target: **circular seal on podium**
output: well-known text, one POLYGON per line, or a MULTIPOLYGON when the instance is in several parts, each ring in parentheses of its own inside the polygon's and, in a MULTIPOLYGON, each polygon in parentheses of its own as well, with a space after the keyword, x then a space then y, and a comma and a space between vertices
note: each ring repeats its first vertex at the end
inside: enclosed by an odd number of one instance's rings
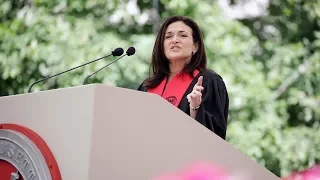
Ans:
POLYGON ((15 180, 62 180, 61 175, 59 170, 58 165, 50 149, 45 142, 40 136, 30 129, 26 127, 14 124, 0 124, 0 179, 15 180))

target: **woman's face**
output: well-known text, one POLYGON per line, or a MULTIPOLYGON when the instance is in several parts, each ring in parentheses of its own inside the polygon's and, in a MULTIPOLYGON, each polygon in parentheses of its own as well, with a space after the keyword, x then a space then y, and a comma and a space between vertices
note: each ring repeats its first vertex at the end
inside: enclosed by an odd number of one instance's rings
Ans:
POLYGON ((170 62, 177 61, 181 61, 188 62, 191 58, 192 54, 196 52, 198 49, 197 45, 193 43, 192 29, 181 21, 180 21, 172 23, 168 26, 165 33, 164 42, 164 51, 165 55, 170 62))

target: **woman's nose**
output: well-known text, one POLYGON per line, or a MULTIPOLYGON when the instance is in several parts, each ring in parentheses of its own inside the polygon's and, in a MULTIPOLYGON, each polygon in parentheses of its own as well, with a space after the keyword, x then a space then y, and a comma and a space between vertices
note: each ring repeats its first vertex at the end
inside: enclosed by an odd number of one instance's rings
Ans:
POLYGON ((177 43, 179 39, 178 38, 177 36, 173 36, 172 42, 175 43, 177 43))

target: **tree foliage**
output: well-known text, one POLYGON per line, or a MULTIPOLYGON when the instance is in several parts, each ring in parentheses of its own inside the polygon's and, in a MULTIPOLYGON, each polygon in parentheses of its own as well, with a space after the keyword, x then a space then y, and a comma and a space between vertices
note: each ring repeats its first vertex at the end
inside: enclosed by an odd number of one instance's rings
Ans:
MULTIPOLYGON (((209 67, 219 73, 225 80, 230 98, 230 115, 227 140, 236 147, 279 176, 284 176, 292 171, 302 169, 320 162, 320 135, 319 131, 320 113, 320 76, 318 72, 320 68, 320 3, 316 0, 287 0, 270 2, 267 15, 254 18, 237 20, 225 18, 220 7, 211 1, 171 0, 160 0, 159 5, 160 24, 167 16, 178 14, 192 17, 200 26, 203 33, 209 61, 209 67)), ((152 0, 140 1, 136 4, 129 1, 79 0, 38 0, 12 1, 0 0, 0 96, 25 93, 32 82, 42 78, 108 54, 117 47, 127 48, 134 45, 137 54, 131 57, 125 57, 90 79, 90 83, 104 83, 122 87, 135 89, 149 73, 149 64, 154 40, 153 27, 154 19, 147 18, 152 12, 152 0)), ((108 58, 34 86, 34 91, 81 85, 86 75, 110 62, 113 58, 108 58)))

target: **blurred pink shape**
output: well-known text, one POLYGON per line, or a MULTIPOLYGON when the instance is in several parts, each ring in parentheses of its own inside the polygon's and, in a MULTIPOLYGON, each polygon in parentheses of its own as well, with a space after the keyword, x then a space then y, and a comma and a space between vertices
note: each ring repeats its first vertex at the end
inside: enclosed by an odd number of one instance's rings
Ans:
POLYGON ((301 171, 295 172, 288 176, 289 177, 281 178, 284 180, 320 180, 320 164, 307 169, 301 171))
POLYGON ((161 176, 154 179, 152 180, 227 180, 228 176, 227 172, 220 168, 211 164, 203 162, 199 162, 188 166, 175 174, 161 176))
POLYGON ((187 168, 184 171, 181 176, 183 180, 226 180, 228 179, 228 175, 227 172, 220 168, 218 168, 218 167, 208 163, 200 162, 201 163, 197 163, 187 168))

